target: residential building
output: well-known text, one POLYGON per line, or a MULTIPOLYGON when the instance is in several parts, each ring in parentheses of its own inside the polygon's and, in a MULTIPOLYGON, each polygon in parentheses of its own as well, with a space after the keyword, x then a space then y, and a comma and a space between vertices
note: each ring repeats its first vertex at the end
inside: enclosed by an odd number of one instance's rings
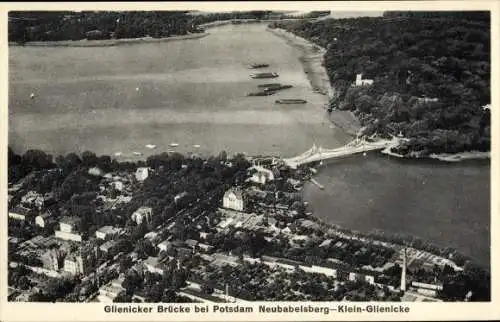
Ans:
POLYGON ((304 265, 300 265, 299 268, 309 273, 318 273, 323 274, 330 277, 337 278, 337 270, 332 268, 320 266, 313 265, 309 266, 304 265))
POLYGON ((109 240, 107 241, 98 248, 102 251, 102 252, 107 253, 111 251, 116 247, 117 243, 118 242, 113 240, 109 240))
POLYGON ((82 235, 78 233, 80 219, 76 217, 70 217, 66 216, 61 219, 59 223, 60 229, 55 231, 55 237, 66 240, 69 240, 78 242, 82 242, 82 235))
POLYGON ((55 232, 55 237, 61 239, 65 240, 69 240, 77 242, 82 242, 83 239, 81 234, 75 233, 69 233, 57 230, 55 232))
POLYGON ((149 168, 145 167, 141 167, 137 169, 135 175, 137 181, 141 182, 147 179, 149 175, 149 168))
POLYGON ((172 247, 170 242, 167 240, 165 240, 163 241, 157 245, 158 249, 161 251, 165 251, 165 252, 172 247))
POLYGON ((229 190, 224 194, 223 201, 223 208, 230 209, 238 211, 243 211, 244 209, 244 203, 242 191, 239 189, 234 188, 229 190))
POLYGON ((147 270, 152 273, 163 274, 165 270, 165 265, 159 261, 158 257, 148 257, 144 262, 144 266, 146 269, 147 270))
POLYGON ((132 220, 136 222, 139 226, 144 220, 147 222, 151 222, 152 218, 152 208, 150 207, 141 207, 135 211, 132 215, 132 220))
POLYGON ((120 181, 115 181, 109 184, 111 185, 113 189, 120 191, 122 191, 124 188, 124 184, 120 181))
POLYGON ((357 73, 356 78, 355 86, 359 86, 372 85, 374 81, 371 79, 362 79, 362 74, 358 74, 357 73))
POLYGON ((261 166, 252 166, 248 171, 253 172, 252 176, 248 179, 250 181, 261 184, 265 184, 270 181, 274 180, 274 175, 273 171, 267 169, 261 166))
POLYGON ((97 298, 99 302, 108 303, 113 303, 113 301, 121 292, 125 290, 122 286, 112 282, 103 286, 99 289, 99 294, 97 298))
POLYGON ((86 245, 81 247, 77 252, 70 254, 65 258, 64 263, 64 271, 74 275, 84 274, 85 275, 89 273, 89 272, 95 264, 96 260, 96 249, 90 245, 86 245))
POLYGON ((186 241, 185 239, 185 244, 189 247, 195 248, 199 243, 198 241, 191 239, 187 239, 186 241))
POLYGON ((210 256, 214 258, 214 261, 210 264, 220 267, 226 266, 227 265, 235 267, 239 265, 238 261, 239 259, 238 257, 234 256, 230 256, 218 253, 217 253, 210 256))
POLYGON ((441 284, 436 284, 424 283, 420 282, 412 281, 411 286, 417 288, 426 289, 430 290, 439 291, 443 290, 443 285, 441 284))
POLYGON ((89 174, 93 176, 101 176, 103 175, 103 171, 99 168, 97 167, 93 167, 88 170, 88 174, 89 174))
POLYGON ((46 212, 42 214, 37 216, 35 219, 35 224, 40 227, 43 228, 47 227, 48 225, 49 224, 54 221, 54 220, 51 213, 50 212, 46 212))
POLYGON ((44 199, 42 195, 34 191, 28 191, 21 199, 21 204, 26 206, 29 207, 37 207, 35 208, 40 209, 43 207, 44 203, 44 199))
POLYGON ((215 247, 207 244, 201 243, 200 243, 196 246, 203 250, 207 252, 209 252, 213 250, 214 248, 215 247))
POLYGON ((61 251, 54 249, 52 249, 42 254, 40 258, 42 262, 45 269, 57 271, 62 268, 63 265, 64 253, 60 252, 61 251))
POLYGON ((9 211, 8 216, 10 218, 16 220, 24 221, 32 214, 32 210, 26 207, 20 205, 9 211))
POLYGON ((107 240, 113 239, 114 238, 120 233, 120 229, 116 228, 112 226, 103 226, 97 230, 95 234, 98 239, 107 240))
POLYGON ((70 233, 74 232, 78 230, 78 225, 80 221, 80 219, 76 217, 70 217, 66 216, 60 219, 60 230, 61 232, 70 233))

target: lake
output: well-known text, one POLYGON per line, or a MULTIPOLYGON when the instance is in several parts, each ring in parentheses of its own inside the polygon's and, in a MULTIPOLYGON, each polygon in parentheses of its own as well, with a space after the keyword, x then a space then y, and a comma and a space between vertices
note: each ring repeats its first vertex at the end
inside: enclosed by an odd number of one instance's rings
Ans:
MULTIPOLYGON (((123 158, 133 159, 132 151, 151 154, 167 150, 172 142, 178 143, 177 151, 211 154, 224 150, 232 153, 296 155, 308 149, 315 143, 326 148, 340 147, 351 138, 331 125, 323 107, 325 97, 313 92, 299 62, 300 52, 265 30, 265 25, 231 25, 210 29, 208 37, 192 40, 96 48, 46 47, 9 47, 9 141, 17 153, 33 147, 55 154, 90 150, 100 154, 123 153, 123 158), (250 79, 248 65, 256 62, 268 63, 280 76, 276 81, 295 86, 274 96, 264 97, 245 97, 246 93, 256 90, 256 84, 273 81, 250 79), (282 106, 273 104, 277 98, 305 98, 309 103, 303 106, 282 106), (145 144, 157 144, 157 150, 146 150, 145 144), (35 93, 35 99, 30 99, 30 93, 35 93)), ((489 162, 471 162, 455 164, 421 161, 403 161, 371 154, 335 161, 321 168, 317 178, 326 188, 322 191, 312 186, 306 186, 304 193, 316 215, 331 223, 366 232, 374 228, 416 235, 442 246, 452 246, 488 266, 490 253, 490 169, 489 162)))
POLYGON ((118 151, 130 159, 133 150, 146 154, 155 153, 145 148, 145 144, 156 144, 159 150, 166 150, 172 142, 179 143, 179 152, 191 152, 193 145, 201 145, 199 151, 205 154, 217 153, 224 148, 228 152, 237 152, 291 155, 308 149, 315 143, 326 146, 342 144, 348 139, 340 130, 330 128, 323 106, 326 97, 311 91, 309 83, 298 60, 301 52, 291 48, 281 39, 265 30, 266 25, 228 26, 210 29, 210 36, 200 39, 171 42, 96 48, 28 47, 12 47, 9 52, 10 82, 9 107, 10 143, 18 149, 37 147, 55 154, 77 151, 92 150, 99 154, 112 154, 118 151), (265 97, 246 97, 247 92, 257 91, 257 84, 274 82, 274 79, 251 80, 249 65, 256 62, 264 62, 271 65, 270 71, 278 72, 280 76, 277 81, 295 86, 276 95, 265 97), (305 98, 308 102, 306 106, 276 105, 274 101, 280 98, 305 98), (36 94, 35 99, 30 99, 31 92, 36 94))

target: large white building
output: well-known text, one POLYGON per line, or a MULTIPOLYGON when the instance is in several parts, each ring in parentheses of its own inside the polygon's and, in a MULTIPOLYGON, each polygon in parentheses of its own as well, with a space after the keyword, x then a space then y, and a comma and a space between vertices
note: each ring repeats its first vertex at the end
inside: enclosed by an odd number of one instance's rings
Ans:
POLYGON ((84 274, 88 274, 95 262, 97 254, 96 253, 97 250, 93 247, 89 245, 86 245, 76 252, 67 256, 64 261, 64 271, 74 275, 84 274))
POLYGON ((136 180, 141 182, 148 178, 149 174, 149 168, 145 167, 141 167, 137 169, 135 174, 136 180))
POLYGON ((44 229, 51 220, 51 218, 52 214, 50 212, 46 212, 46 213, 39 215, 35 218, 35 224, 40 227, 44 229))
POLYGON ((163 274, 165 270, 165 265, 159 261, 160 260, 156 257, 148 257, 144 262, 144 266, 149 272, 159 274, 163 274))
POLYGON ((77 226, 79 222, 79 219, 76 217, 62 217, 60 221, 60 231, 64 232, 69 233, 73 232, 77 230, 77 226))
POLYGON ((77 217, 64 217, 59 221, 60 230, 56 230, 55 233, 55 237, 66 240, 70 240, 78 242, 82 242, 82 236, 77 232, 79 220, 77 217))
POLYGON ((261 184, 265 184, 266 182, 273 181, 274 179, 274 172, 261 166, 252 166, 248 171, 253 172, 252 176, 248 179, 250 181, 261 184))
POLYGON ((111 239, 112 239, 119 234, 120 230, 120 229, 112 227, 113 226, 103 226, 97 230, 95 234, 98 239, 106 240, 111 239))
POLYGON ((244 202, 242 193, 240 189, 230 189, 224 194, 223 201, 223 208, 230 209, 238 211, 243 211, 244 207, 244 202))
POLYGON ((141 207, 135 211, 132 215, 132 220, 135 221, 139 226, 144 220, 147 222, 151 222, 152 218, 152 208, 150 207, 141 207))
POLYGON ((18 205, 20 206, 15 207, 13 210, 8 212, 8 217, 12 219, 23 221, 25 221, 27 217, 29 217, 32 212, 31 209, 25 207, 18 205))
POLYGON ((355 86, 360 86, 371 85, 375 82, 371 79, 362 79, 362 74, 357 74, 356 77, 355 86))

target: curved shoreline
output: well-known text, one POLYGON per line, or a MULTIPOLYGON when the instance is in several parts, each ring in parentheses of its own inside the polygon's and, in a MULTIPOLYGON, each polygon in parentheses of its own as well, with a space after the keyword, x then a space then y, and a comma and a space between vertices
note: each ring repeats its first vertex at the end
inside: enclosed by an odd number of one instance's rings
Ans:
MULTIPOLYGON (((325 106, 334 95, 335 90, 331 84, 325 67, 323 64, 326 49, 292 33, 280 28, 267 28, 266 30, 280 38, 285 40, 287 44, 300 50, 302 54, 300 61, 306 74, 311 86, 314 91, 325 96, 325 106)), ((348 111, 333 111, 329 117, 329 121, 343 132, 352 137, 356 137, 362 126, 352 112, 348 111)))
MULTIPOLYGON (((304 38, 296 35, 282 28, 268 28, 266 29, 279 37, 286 40, 288 44, 303 51, 304 56, 304 60, 301 60, 313 90, 327 92, 330 99, 334 94, 334 89, 331 84, 326 69, 323 65, 323 57, 327 50, 323 47, 319 46, 304 38), (319 49, 314 53, 314 46, 319 49)), ((478 160, 491 159, 491 151, 486 152, 476 151, 465 151, 453 154, 443 153, 434 153, 427 156, 420 156, 416 150, 408 155, 400 155, 389 150, 397 146, 391 146, 381 152, 387 155, 401 159, 432 159, 444 162, 457 162, 469 160, 478 160)), ((350 111, 340 111, 348 113, 350 121, 339 119, 339 115, 331 115, 330 121, 346 133, 354 137, 362 135, 364 128, 360 123, 358 118, 350 111)))
POLYGON ((87 39, 73 41, 69 40, 59 41, 50 41, 44 42, 40 41, 36 42, 29 42, 22 44, 9 42, 8 46, 31 47, 108 47, 131 44, 135 44, 158 43, 174 41, 197 39, 208 36, 210 33, 205 32, 203 33, 199 33, 161 38, 154 38, 150 37, 136 38, 111 39, 99 40, 85 40, 87 39))

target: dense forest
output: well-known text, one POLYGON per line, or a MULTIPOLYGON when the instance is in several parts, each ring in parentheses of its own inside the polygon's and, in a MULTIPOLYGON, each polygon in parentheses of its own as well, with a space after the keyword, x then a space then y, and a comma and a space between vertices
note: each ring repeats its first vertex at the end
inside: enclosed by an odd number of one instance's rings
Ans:
POLYGON ((9 12, 9 32, 8 37, 10 42, 47 41, 76 40, 86 39, 135 38, 150 36, 155 38, 166 37, 173 35, 184 35, 191 32, 199 32, 192 23, 192 18, 183 11, 133 11, 121 12, 101 11, 83 12, 9 12))
MULTIPOLYGON (((91 40, 104 39, 137 38, 149 36, 156 38, 168 37, 172 35, 185 35, 189 33, 195 33, 203 31, 196 27, 205 23, 236 19, 263 19, 278 18, 284 15, 270 11, 251 11, 193 14, 186 11, 129 11, 125 12, 109 11, 103 11, 61 12, 9 12, 9 41, 21 43, 32 41, 54 41, 87 39, 91 40)), ((313 17, 319 14, 311 13, 313 17)))
POLYGON ((326 48, 324 63, 336 95, 331 100, 329 109, 352 110, 365 127, 364 134, 378 133, 381 137, 400 134, 411 140, 392 151, 406 155, 413 151, 421 156, 437 153, 455 153, 467 151, 490 151, 490 110, 483 107, 491 102, 490 89, 490 17, 488 12, 386 12, 383 17, 369 17, 342 19, 328 19, 317 22, 297 21, 283 21, 272 23, 270 28, 282 28, 326 48), (354 86, 356 74, 362 74, 363 79, 373 79, 373 85, 354 86))

